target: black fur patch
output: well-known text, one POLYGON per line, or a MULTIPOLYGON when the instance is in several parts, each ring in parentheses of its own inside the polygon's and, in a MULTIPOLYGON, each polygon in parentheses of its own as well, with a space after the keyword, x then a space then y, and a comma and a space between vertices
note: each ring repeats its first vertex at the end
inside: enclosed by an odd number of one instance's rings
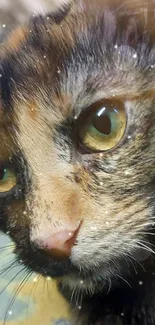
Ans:
POLYGON ((7 108, 5 109, 10 110, 12 107, 11 102, 12 104, 11 92, 12 82, 10 66, 8 62, 9 61, 3 61, 3 65, 0 66, 0 89, 1 93, 2 107, 7 108))

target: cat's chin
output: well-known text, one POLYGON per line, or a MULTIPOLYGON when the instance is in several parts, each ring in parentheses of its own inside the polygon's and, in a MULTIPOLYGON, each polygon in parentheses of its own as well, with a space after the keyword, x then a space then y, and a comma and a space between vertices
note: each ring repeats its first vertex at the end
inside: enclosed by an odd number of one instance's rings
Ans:
POLYGON ((64 275, 61 279, 61 283, 63 287, 63 288, 67 288, 71 290, 71 292, 76 289, 78 289, 78 291, 84 291, 82 292, 90 295, 95 293, 96 292, 103 291, 107 292, 110 289, 111 285, 111 281, 116 279, 116 274, 114 275, 108 267, 104 266, 101 266, 97 268, 87 272, 80 270, 79 272, 76 268, 72 273, 71 271, 68 275, 64 275))
POLYGON ((111 281, 117 278, 117 274, 122 270, 115 270, 113 264, 104 262, 99 265, 92 264, 92 266, 86 264, 84 265, 78 261, 72 261, 72 259, 59 260, 55 260, 42 252, 43 251, 36 251, 35 257, 32 251, 23 252, 23 249, 16 248, 15 252, 17 256, 18 260, 22 261, 23 264, 34 272, 36 272, 46 277, 50 277, 54 279, 60 279, 64 286, 69 286, 72 290, 77 287, 80 291, 92 293, 111 287, 111 281))
POLYGON ((90 277, 83 279, 83 277, 79 276, 78 278, 77 276, 70 274, 72 275, 68 275, 61 278, 61 282, 63 289, 68 289, 72 292, 73 290, 78 289, 78 291, 83 291, 83 293, 89 294, 93 294, 97 291, 103 291, 104 287, 107 288, 106 283, 104 280, 104 278, 96 280, 92 277, 90 277))

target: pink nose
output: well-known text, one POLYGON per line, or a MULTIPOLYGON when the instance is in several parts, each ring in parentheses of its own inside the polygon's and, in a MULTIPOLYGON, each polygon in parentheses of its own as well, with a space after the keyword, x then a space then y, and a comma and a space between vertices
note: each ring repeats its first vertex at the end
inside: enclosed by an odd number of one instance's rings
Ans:
POLYGON ((39 241, 37 246, 40 246, 38 247, 46 252, 46 253, 54 258, 59 259, 61 259, 69 257, 71 254, 72 247, 73 247, 76 241, 77 237, 80 228, 80 224, 77 229, 71 231, 67 229, 54 233, 50 238, 46 238, 39 241))

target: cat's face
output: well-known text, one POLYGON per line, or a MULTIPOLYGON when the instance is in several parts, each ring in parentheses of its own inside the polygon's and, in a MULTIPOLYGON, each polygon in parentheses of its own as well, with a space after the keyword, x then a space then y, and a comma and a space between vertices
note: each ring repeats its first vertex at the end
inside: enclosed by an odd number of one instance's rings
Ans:
POLYGON ((155 55, 154 36, 146 18, 144 26, 145 31, 141 29, 142 21, 139 4, 134 2, 136 12, 132 13, 132 5, 128 9, 120 3, 116 7, 105 5, 100 1, 93 2, 84 0, 73 6, 65 17, 47 17, 33 20, 24 30, 18 30, 11 37, 5 49, 1 50, 1 104, 0 131, 1 135, 0 148, 1 177, 0 184, 1 221, 16 243, 18 256, 27 264, 39 272, 55 276, 68 276, 70 282, 76 277, 78 284, 86 273, 91 287, 90 278, 99 279, 101 275, 107 280, 116 272, 120 260, 131 255, 141 246, 140 242, 146 232, 151 232, 154 215, 155 139, 155 55), (54 259, 45 252, 36 248, 42 240, 66 229, 73 231, 79 226, 76 241, 72 248, 70 258, 58 261, 54 259))

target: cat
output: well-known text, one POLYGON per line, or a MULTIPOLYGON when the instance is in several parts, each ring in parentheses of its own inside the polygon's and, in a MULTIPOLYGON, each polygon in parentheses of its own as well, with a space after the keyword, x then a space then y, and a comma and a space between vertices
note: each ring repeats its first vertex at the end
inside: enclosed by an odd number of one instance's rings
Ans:
POLYGON ((15 252, 18 260, 22 260, 26 267, 43 275, 58 279, 59 288, 72 306, 72 325, 155 325, 155 263, 154 259, 155 211, 155 24, 155 4, 153 0, 76 0, 63 4, 53 13, 32 17, 29 23, 13 32, 0 50, 1 113, 0 122, 0 220, 1 230, 8 233, 15 243, 15 252))

